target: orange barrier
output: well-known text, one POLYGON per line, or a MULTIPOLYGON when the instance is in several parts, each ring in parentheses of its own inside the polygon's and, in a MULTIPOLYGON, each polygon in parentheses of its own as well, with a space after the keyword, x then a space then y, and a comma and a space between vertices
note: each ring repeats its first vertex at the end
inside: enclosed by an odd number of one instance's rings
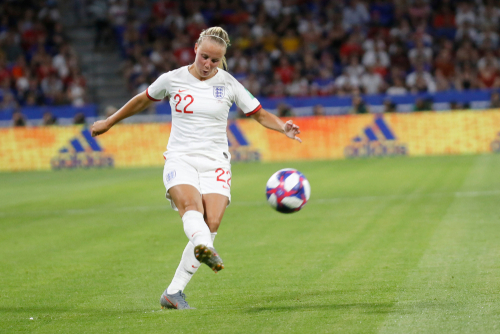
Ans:
MULTIPOLYGON (((228 125, 228 139, 233 161, 275 161, 321 159, 340 159, 378 156, 464 154, 500 152, 500 110, 430 113, 331 116, 295 118, 295 122, 301 127, 302 144, 285 138, 282 134, 266 129, 252 119, 230 121, 228 125)), ((170 123, 156 124, 134 124, 118 125, 103 136, 92 138, 88 129, 77 126, 61 127, 7 128, 0 129, 0 171, 57 169, 68 168, 160 166, 164 163, 162 154, 165 150, 170 132, 170 123)))

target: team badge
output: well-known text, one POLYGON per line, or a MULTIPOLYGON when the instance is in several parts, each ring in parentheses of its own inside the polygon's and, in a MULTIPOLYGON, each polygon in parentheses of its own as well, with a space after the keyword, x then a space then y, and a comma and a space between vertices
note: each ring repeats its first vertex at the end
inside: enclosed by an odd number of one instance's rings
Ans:
POLYGON ((176 176, 176 172, 174 169, 173 171, 169 171, 166 176, 166 179, 167 183, 173 180, 176 176))
POLYGON ((214 97, 218 99, 222 99, 225 95, 225 86, 213 86, 213 93, 214 97))

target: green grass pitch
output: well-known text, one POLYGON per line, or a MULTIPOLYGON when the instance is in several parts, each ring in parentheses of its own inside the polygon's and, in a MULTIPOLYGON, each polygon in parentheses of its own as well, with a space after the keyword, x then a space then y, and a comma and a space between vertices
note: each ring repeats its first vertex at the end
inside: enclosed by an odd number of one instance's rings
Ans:
POLYGON ((500 155, 476 156, 377 159, 233 165, 232 192, 233 202, 226 212, 215 244, 225 263, 225 270, 215 275, 206 267, 201 267, 185 291, 188 302, 197 310, 160 310, 159 297, 171 280, 187 240, 178 214, 170 209, 165 199, 161 168, 17 173, 0 173, 0 333, 28 332, 35 333, 366 333, 500 333, 500 155), (302 211, 291 215, 275 213, 265 202, 264 188, 269 175, 284 167, 296 167, 308 177, 312 188, 311 200, 302 211))

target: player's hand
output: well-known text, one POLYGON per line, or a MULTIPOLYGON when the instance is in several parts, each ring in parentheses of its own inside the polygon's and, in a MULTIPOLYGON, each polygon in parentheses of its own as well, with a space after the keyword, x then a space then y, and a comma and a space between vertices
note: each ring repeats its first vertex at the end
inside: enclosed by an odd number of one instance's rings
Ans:
POLYGON ((288 120, 284 125, 284 127, 283 129, 286 136, 292 139, 294 139, 302 143, 302 140, 298 137, 295 135, 300 134, 300 130, 298 125, 294 124, 292 120, 288 120))
POLYGON ((107 120, 102 120, 94 122, 91 128, 91 133, 92 137, 95 137, 102 134, 106 132, 110 129, 110 125, 108 124, 107 120))

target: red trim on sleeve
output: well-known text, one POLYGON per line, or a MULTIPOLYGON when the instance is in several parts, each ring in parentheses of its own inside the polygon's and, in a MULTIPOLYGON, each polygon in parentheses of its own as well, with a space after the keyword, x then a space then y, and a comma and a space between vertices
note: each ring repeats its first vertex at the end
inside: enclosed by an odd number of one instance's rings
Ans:
POLYGON ((149 99, 153 101, 157 101, 155 102, 161 101, 160 99, 156 99, 150 96, 148 92, 149 86, 146 90, 146 94, 149 99))
POLYGON ((255 107, 257 108, 253 110, 253 111, 246 114, 245 114, 247 117, 252 115, 259 111, 259 110, 263 108, 262 107, 259 103, 259 106, 255 107))

